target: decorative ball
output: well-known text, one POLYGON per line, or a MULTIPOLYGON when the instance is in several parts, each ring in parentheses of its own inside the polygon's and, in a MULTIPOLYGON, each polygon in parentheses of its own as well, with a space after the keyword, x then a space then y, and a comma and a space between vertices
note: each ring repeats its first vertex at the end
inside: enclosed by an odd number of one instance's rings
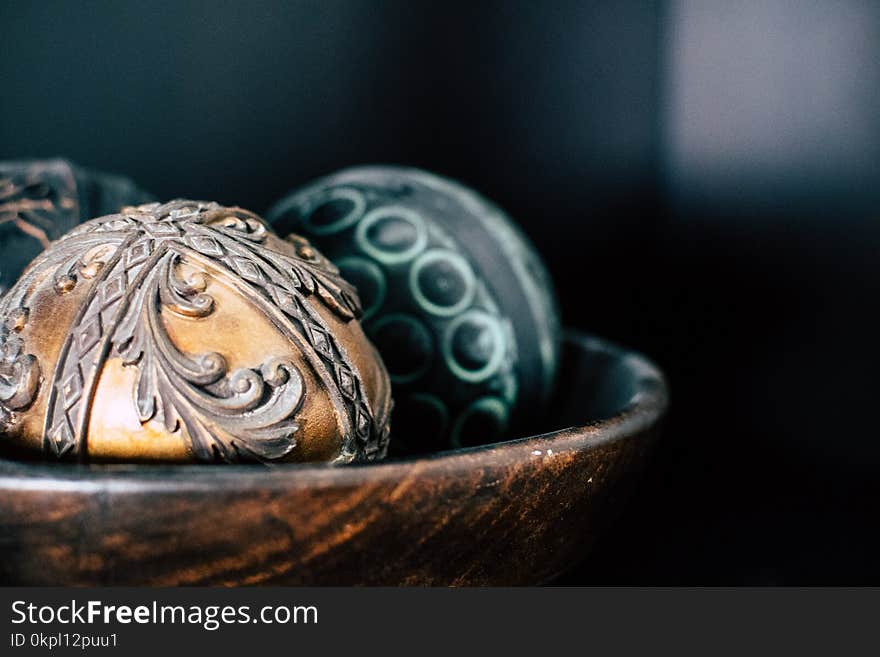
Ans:
POLYGON ((395 394, 393 450, 419 452, 493 442, 514 432, 524 432, 543 410, 553 383, 559 352, 559 318, 549 277, 533 247, 505 213, 477 193, 453 181, 416 169, 380 166, 351 168, 317 181, 281 200, 267 215, 280 234, 296 230, 312 239, 359 290, 364 306, 364 326, 387 364, 395 394))
POLYGON ((0 442, 12 451, 76 460, 137 462, 346 461, 379 459, 386 454, 391 397, 387 372, 356 318, 361 312, 356 290, 303 238, 280 239, 253 213, 212 203, 183 200, 145 205, 83 223, 44 251, 0 302, 0 442))
POLYGON ((0 293, 9 288, 30 261, 51 242, 87 219, 117 212, 125 206, 142 204, 154 200, 151 195, 140 189, 130 179, 82 168, 66 160, 53 159, 0 162, 0 293))

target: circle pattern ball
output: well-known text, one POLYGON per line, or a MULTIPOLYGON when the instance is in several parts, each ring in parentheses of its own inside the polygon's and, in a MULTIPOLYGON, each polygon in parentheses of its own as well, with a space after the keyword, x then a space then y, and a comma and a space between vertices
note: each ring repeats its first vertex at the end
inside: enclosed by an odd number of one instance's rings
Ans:
MULTIPOLYGON (((534 390, 535 381, 519 381, 518 359, 525 349, 539 349, 536 345, 518 345, 512 319, 523 308, 504 307, 496 293, 498 281, 485 278, 486 258, 521 261, 509 248, 512 243, 538 261, 528 245, 510 237, 516 230, 501 212, 461 186, 425 172, 389 167, 360 167, 329 176, 289 195, 269 212, 270 219, 283 231, 301 232, 338 265, 343 275, 358 288, 365 310, 363 326, 385 362, 391 378, 396 404, 392 419, 391 451, 400 453, 433 451, 494 441, 503 436, 518 404, 528 406, 525 413, 534 415, 535 398, 519 399, 525 383, 534 390)), ((522 284, 513 274, 505 283, 522 284)), ((543 279, 533 286, 543 290, 543 279)))

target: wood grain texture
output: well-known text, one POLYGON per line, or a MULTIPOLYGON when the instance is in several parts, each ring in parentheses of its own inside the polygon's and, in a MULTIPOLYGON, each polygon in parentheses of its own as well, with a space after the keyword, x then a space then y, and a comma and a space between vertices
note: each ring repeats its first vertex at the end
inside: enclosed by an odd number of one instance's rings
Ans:
POLYGON ((651 446, 667 404, 666 385, 660 372, 645 359, 595 338, 569 334, 552 424, 575 427, 492 446, 439 454, 433 457, 348 467, 300 465, 259 466, 85 466, 0 461, 0 580, 7 584, 56 585, 480 585, 544 583, 580 559, 616 509, 651 446))

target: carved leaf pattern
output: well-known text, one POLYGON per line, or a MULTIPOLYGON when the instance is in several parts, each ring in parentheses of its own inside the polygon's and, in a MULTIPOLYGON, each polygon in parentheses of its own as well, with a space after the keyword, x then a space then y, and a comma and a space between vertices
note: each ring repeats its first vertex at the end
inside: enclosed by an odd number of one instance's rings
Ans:
POLYGON ((0 415, 7 416, 13 411, 25 408, 32 402, 35 396, 41 372, 36 358, 31 354, 24 353, 24 346, 20 337, 9 326, 1 325, 0 330, 0 404, 4 408, 0 415))
POLYGON ((191 357, 179 351, 169 338, 160 315, 162 305, 184 316, 204 316, 211 313, 213 302, 204 292, 204 282, 197 284, 177 278, 178 254, 168 249, 160 258, 157 266, 148 271, 113 338, 114 346, 126 365, 137 365, 138 371, 134 399, 141 423, 156 419, 171 433, 185 426, 194 453, 201 461, 220 460, 232 462, 245 458, 273 460, 285 456, 295 445, 293 438, 298 427, 292 418, 302 401, 304 392, 302 377, 291 363, 275 360, 267 362, 260 370, 240 369, 227 375, 226 362, 220 354, 208 353, 191 357))

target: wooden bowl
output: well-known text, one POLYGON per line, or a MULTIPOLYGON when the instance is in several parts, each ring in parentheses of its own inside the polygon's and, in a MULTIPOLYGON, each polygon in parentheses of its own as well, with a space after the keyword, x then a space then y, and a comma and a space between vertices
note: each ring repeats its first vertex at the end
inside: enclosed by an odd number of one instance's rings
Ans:
POLYGON ((563 365, 550 427, 567 427, 542 435, 422 458, 358 466, 84 466, 0 461, 0 582, 23 585, 488 585, 544 583, 581 559, 610 516, 644 461, 667 405, 667 387, 660 371, 641 356, 594 337, 569 332, 563 356, 563 365))

